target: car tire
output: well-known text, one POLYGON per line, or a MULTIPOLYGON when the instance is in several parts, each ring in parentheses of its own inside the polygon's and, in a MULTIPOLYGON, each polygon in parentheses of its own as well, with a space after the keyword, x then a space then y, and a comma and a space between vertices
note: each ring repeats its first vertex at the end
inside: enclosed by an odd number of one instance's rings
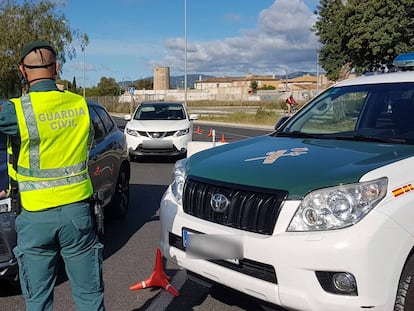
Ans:
POLYGON ((394 311, 403 311, 414 310, 414 256, 411 256, 407 262, 404 268, 399 282, 396 299, 394 309, 394 311))
POLYGON ((114 195, 108 209, 109 217, 116 219, 124 218, 128 210, 129 202, 129 186, 130 172, 127 165, 123 165, 120 170, 115 188, 114 195))

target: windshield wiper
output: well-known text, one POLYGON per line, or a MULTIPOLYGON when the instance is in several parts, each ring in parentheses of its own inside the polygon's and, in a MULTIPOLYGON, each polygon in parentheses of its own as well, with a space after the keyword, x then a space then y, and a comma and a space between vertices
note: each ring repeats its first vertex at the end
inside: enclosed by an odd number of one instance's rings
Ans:
POLYGON ((358 135, 346 136, 341 136, 333 135, 329 137, 330 139, 347 140, 358 141, 373 142, 390 143, 405 144, 407 143, 407 139, 401 138, 381 137, 376 137, 367 135, 363 135, 359 134, 358 135))
POLYGON ((284 132, 280 131, 282 132, 277 132, 276 131, 275 136, 280 137, 286 137, 303 138, 322 138, 320 137, 322 136, 313 134, 297 131, 288 132, 284 132))
POLYGON ((292 132, 276 132, 274 136, 281 137, 285 137, 306 138, 329 139, 346 140, 355 141, 374 142, 387 143, 406 144, 411 142, 404 138, 380 137, 365 135, 358 134, 356 135, 346 135, 324 134, 314 134, 306 133, 298 131, 294 131, 292 132))

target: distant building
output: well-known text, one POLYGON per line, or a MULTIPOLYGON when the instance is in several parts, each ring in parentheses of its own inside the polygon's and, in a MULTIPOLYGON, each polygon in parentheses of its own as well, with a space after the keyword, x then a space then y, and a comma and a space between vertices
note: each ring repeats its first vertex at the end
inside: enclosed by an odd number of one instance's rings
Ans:
POLYGON ((195 82, 195 89, 200 91, 204 90, 223 89, 233 89, 231 93, 235 93, 235 88, 239 88, 244 89, 239 93, 243 94, 247 93, 251 94, 252 92, 251 85, 254 80, 257 84, 257 95, 263 100, 278 100, 291 94, 299 100, 307 100, 329 86, 329 83, 324 75, 319 75, 318 77, 307 74, 299 77, 288 79, 287 78, 283 79, 272 76, 264 76, 247 74, 245 77, 222 77, 216 78, 212 77, 201 80, 201 79, 195 82), (264 91, 260 89, 270 87, 274 87, 274 91, 268 90, 264 91))
POLYGON ((211 77, 199 80, 195 82, 194 88, 198 90, 202 90, 219 88, 234 87, 243 87, 249 89, 251 85, 252 81, 256 81, 259 89, 266 86, 272 86, 276 89, 278 88, 281 80, 277 78, 270 76, 261 76, 253 75, 249 74, 244 77, 211 77))
MULTIPOLYGON (((194 82, 194 89, 187 88, 187 101, 194 101, 202 100, 219 101, 284 101, 288 96, 292 95, 298 101, 304 102, 315 96, 333 83, 327 80, 325 75, 313 76, 309 74, 294 78, 280 78, 273 76, 266 76, 247 74, 243 77, 211 77, 203 78, 200 76, 199 80, 194 82), (251 88, 253 80, 257 86, 256 94, 251 88)), ((185 94, 184 89, 170 89, 170 67, 154 67, 154 86, 153 90, 135 90, 134 96, 134 100, 139 101, 184 101, 185 94)), ((130 94, 125 94, 125 96, 121 96, 120 102, 129 102, 131 98, 130 94)))
POLYGON ((153 74, 154 78, 153 87, 154 90, 166 90, 170 89, 170 68, 168 67, 155 67, 154 70, 153 74))

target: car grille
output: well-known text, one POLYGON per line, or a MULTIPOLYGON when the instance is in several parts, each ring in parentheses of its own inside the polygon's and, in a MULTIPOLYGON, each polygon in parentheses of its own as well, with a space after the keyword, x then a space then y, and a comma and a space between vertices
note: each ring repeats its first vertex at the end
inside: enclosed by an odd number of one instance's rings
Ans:
POLYGON ((177 131, 159 132, 152 132, 138 131, 139 135, 142 136, 152 138, 163 138, 173 136, 177 131))
POLYGON ((218 182, 195 178, 190 176, 185 183, 183 193, 183 206, 184 212, 198 218, 216 223, 222 225, 235 228, 246 231, 268 235, 272 234, 280 211, 281 205, 284 200, 288 195, 288 191, 241 186, 243 185, 219 183, 218 182), (214 194, 221 194, 228 198, 230 203, 224 212, 217 212, 212 209, 210 201, 214 194))

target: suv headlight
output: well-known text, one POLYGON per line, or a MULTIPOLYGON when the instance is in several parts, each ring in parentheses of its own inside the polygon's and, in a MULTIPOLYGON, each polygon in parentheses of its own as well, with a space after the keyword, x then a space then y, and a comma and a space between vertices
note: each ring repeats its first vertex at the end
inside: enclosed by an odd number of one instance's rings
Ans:
POLYGON ((187 135, 189 132, 189 128, 185 128, 187 129, 179 130, 173 135, 177 137, 187 135))
POLYGON ((338 229, 350 226, 358 222, 374 208, 385 196, 387 191, 388 179, 384 177, 373 181, 350 184, 334 187, 316 190, 306 195, 300 204, 286 231, 317 231, 338 229))
POLYGON ((186 157, 185 159, 178 160, 175 164, 173 177, 173 181, 171 184, 171 189, 174 196, 179 204, 182 204, 182 194, 186 176, 185 167, 187 161, 186 157))
POLYGON ((130 129, 131 128, 126 128, 126 134, 137 137, 139 136, 138 131, 130 129))

